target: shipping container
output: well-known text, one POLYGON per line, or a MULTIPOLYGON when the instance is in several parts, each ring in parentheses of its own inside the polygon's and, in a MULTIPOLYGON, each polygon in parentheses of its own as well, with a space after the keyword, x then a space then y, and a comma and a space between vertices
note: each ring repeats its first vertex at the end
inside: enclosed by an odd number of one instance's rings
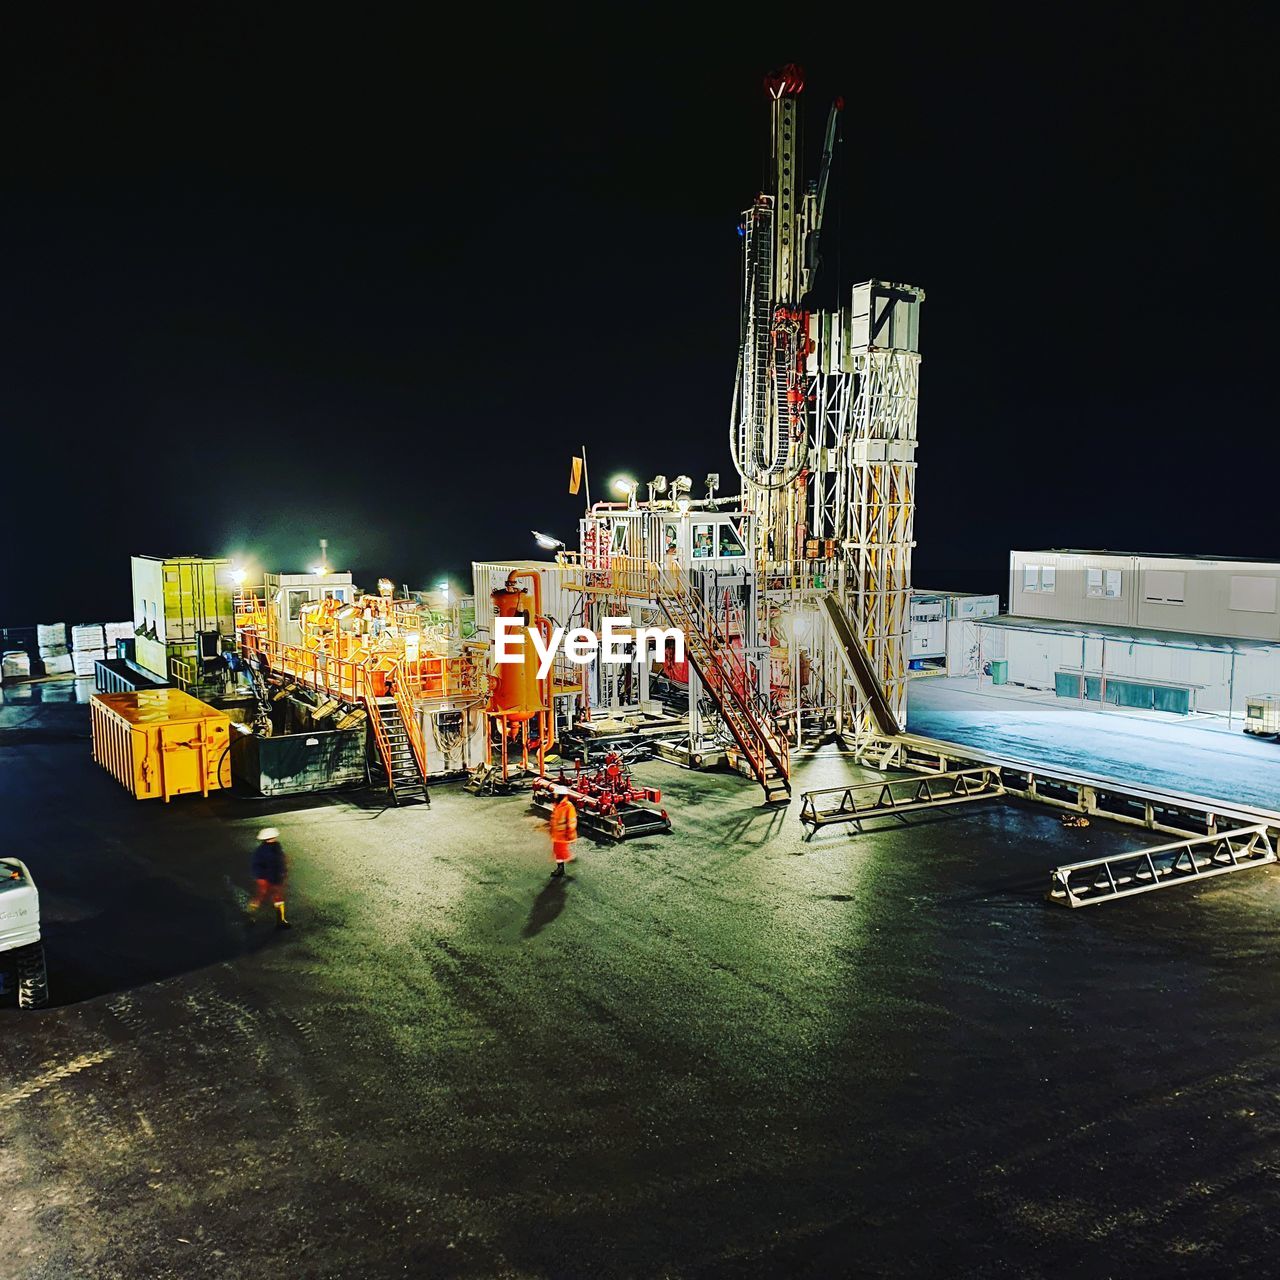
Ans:
POLYGON ((222 712, 176 689, 163 688, 115 693, 97 693, 90 697, 93 757, 137 799, 162 797, 166 802, 174 796, 199 792, 207 796, 211 791, 230 786, 229 718, 222 712))
POLYGON ((231 561, 225 558, 133 556, 131 561, 134 604, 133 626, 136 633, 136 661, 162 679, 169 679, 171 658, 195 659, 200 653, 201 636, 234 635, 233 597, 236 589, 231 561))

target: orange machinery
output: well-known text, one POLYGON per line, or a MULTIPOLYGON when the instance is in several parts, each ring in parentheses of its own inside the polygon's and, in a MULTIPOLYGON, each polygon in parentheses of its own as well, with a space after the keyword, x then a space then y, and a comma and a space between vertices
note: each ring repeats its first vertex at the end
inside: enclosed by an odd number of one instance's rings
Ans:
POLYGON ((237 631, 242 657, 274 680, 296 683, 345 705, 364 705, 383 761, 390 766, 398 733, 403 729, 422 778, 429 776, 428 757, 416 706, 420 700, 437 700, 453 705, 477 702, 483 695, 482 673, 473 646, 465 645, 451 655, 450 634, 425 614, 415 601, 365 595, 351 602, 328 598, 307 603, 299 616, 300 643, 280 643, 277 613, 265 604, 247 599, 237 602, 237 631))
POLYGON ((503 783, 508 780, 513 746, 519 750, 522 771, 530 772, 530 749, 536 750, 538 776, 544 775, 546 751, 554 744, 554 717, 552 713, 552 675, 539 679, 539 657, 531 636, 534 628, 548 641, 551 633, 550 623, 542 614, 540 576, 533 570, 512 570, 504 585, 491 592, 496 617, 521 617, 524 629, 519 662, 495 664, 490 679, 491 691, 486 713, 489 729, 486 735, 486 764, 493 764, 494 738, 499 746, 500 776, 503 783), (521 578, 530 581, 532 591, 525 591, 518 585, 521 578))

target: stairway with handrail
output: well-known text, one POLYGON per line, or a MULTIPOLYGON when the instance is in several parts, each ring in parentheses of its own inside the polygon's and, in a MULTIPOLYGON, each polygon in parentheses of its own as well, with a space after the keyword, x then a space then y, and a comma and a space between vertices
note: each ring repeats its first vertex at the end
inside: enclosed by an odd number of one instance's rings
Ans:
POLYGON ((405 688, 406 674, 398 663, 388 675, 389 693, 376 695, 367 676, 361 693, 387 778, 387 787, 397 806, 412 801, 430 802, 426 779, 427 773, 424 744, 412 699, 405 688))
POLYGON ((742 751, 765 794, 766 804, 784 804, 790 801, 790 767, 788 742, 777 726, 765 700, 755 688, 750 671, 741 654, 734 649, 701 598, 672 573, 665 573, 655 564, 649 564, 649 573, 654 600, 672 625, 680 629, 685 638, 686 658, 691 662, 724 723, 742 751))

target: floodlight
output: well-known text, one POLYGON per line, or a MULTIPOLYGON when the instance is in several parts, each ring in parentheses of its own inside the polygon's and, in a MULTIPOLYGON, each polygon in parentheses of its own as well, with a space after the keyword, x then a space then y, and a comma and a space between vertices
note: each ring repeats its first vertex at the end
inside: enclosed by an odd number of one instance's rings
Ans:
POLYGON ((612 487, 615 492, 624 497, 634 497, 638 486, 636 481, 626 476, 618 476, 613 479, 612 483, 612 487))
POLYGON ((566 544, 562 541, 551 536, 536 530, 531 531, 539 547, 548 550, 564 550, 566 544))

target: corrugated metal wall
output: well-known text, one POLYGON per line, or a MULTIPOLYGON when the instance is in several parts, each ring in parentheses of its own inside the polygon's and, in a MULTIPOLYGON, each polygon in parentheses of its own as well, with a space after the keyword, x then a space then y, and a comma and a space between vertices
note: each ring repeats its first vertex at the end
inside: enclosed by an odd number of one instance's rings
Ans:
POLYGON ((513 561, 509 562, 474 562, 472 566, 476 613, 477 639, 492 643, 491 620, 493 616, 491 592, 504 585, 511 571, 537 571, 541 582, 543 612, 554 624, 566 627, 581 625, 581 593, 568 590, 567 583, 581 579, 581 571, 573 567, 544 561, 513 561))
POLYGON ((1055 673, 1062 670, 1104 673, 1110 678, 1157 682, 1191 689, 1191 708, 1202 712, 1223 715, 1243 715, 1247 696, 1280 691, 1280 649, 1249 649, 1233 654, 1215 649, 1203 649, 1074 635, 1034 632, 1005 627, 981 628, 982 661, 1003 657, 1009 661, 1008 682, 1051 691, 1055 686, 1055 673))

